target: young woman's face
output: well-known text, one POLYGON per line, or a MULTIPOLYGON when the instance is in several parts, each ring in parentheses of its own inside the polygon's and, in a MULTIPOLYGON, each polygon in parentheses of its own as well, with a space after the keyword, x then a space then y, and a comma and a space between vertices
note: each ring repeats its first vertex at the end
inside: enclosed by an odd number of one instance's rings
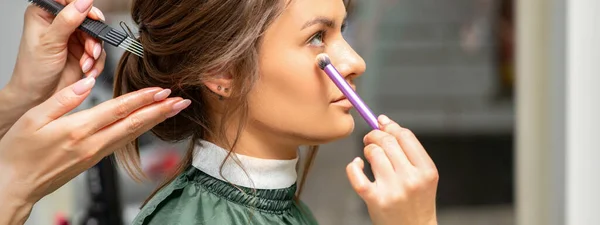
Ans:
POLYGON ((352 106, 348 100, 338 101, 344 97, 342 93, 328 77, 315 63, 315 57, 320 53, 328 53, 333 64, 353 87, 353 80, 365 71, 365 62, 349 45, 342 36, 345 22, 346 10, 342 0, 292 0, 280 17, 276 19, 266 31, 260 50, 260 78, 249 95, 249 114, 250 128, 265 135, 296 144, 320 144, 350 135, 354 127, 354 121, 349 112, 352 106))

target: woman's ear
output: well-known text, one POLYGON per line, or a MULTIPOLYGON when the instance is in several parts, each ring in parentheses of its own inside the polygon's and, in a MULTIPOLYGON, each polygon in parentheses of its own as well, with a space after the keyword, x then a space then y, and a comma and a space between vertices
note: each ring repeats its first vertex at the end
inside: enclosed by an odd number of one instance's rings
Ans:
POLYGON ((228 75, 217 75, 205 81, 204 80, 204 85, 211 91, 216 94, 222 97, 229 97, 231 92, 232 84, 232 76, 228 75))

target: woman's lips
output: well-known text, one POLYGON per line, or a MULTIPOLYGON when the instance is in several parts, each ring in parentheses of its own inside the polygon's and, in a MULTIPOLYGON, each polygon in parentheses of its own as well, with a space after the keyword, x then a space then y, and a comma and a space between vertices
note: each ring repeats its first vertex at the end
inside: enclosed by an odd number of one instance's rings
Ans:
POLYGON ((352 108, 353 106, 351 102, 344 96, 341 97, 333 101, 332 102, 331 104, 344 107, 345 108, 352 108))

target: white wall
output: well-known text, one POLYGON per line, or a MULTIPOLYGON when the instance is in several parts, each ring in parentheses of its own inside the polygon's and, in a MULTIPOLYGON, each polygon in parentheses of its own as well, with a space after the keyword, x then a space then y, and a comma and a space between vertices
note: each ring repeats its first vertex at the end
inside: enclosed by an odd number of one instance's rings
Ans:
POLYGON ((600 162, 600 145, 598 127, 600 127, 600 88, 600 26, 598 14, 600 3, 596 0, 569 1, 565 0, 531 0, 518 2, 518 72, 517 137, 517 225, 587 225, 598 224, 598 202, 600 202, 600 162))
POLYGON ((566 172, 567 177, 566 188, 566 225, 600 224, 598 215, 600 198, 600 177, 598 173, 600 169, 600 87, 600 15, 600 1, 596 0, 567 1, 568 15, 567 19, 568 31, 568 42, 567 61, 568 67, 566 76, 567 90, 567 134, 566 157, 567 161, 566 172))

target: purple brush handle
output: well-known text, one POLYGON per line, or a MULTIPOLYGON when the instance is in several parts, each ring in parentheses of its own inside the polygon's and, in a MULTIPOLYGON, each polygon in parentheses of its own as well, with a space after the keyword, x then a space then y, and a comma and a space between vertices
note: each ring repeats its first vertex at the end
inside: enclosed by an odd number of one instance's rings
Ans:
POLYGON ((325 72, 342 92, 348 99, 357 110, 367 123, 374 129, 379 129, 379 125, 377 119, 368 107, 351 87, 336 69, 332 64, 328 64, 324 69, 325 72))

